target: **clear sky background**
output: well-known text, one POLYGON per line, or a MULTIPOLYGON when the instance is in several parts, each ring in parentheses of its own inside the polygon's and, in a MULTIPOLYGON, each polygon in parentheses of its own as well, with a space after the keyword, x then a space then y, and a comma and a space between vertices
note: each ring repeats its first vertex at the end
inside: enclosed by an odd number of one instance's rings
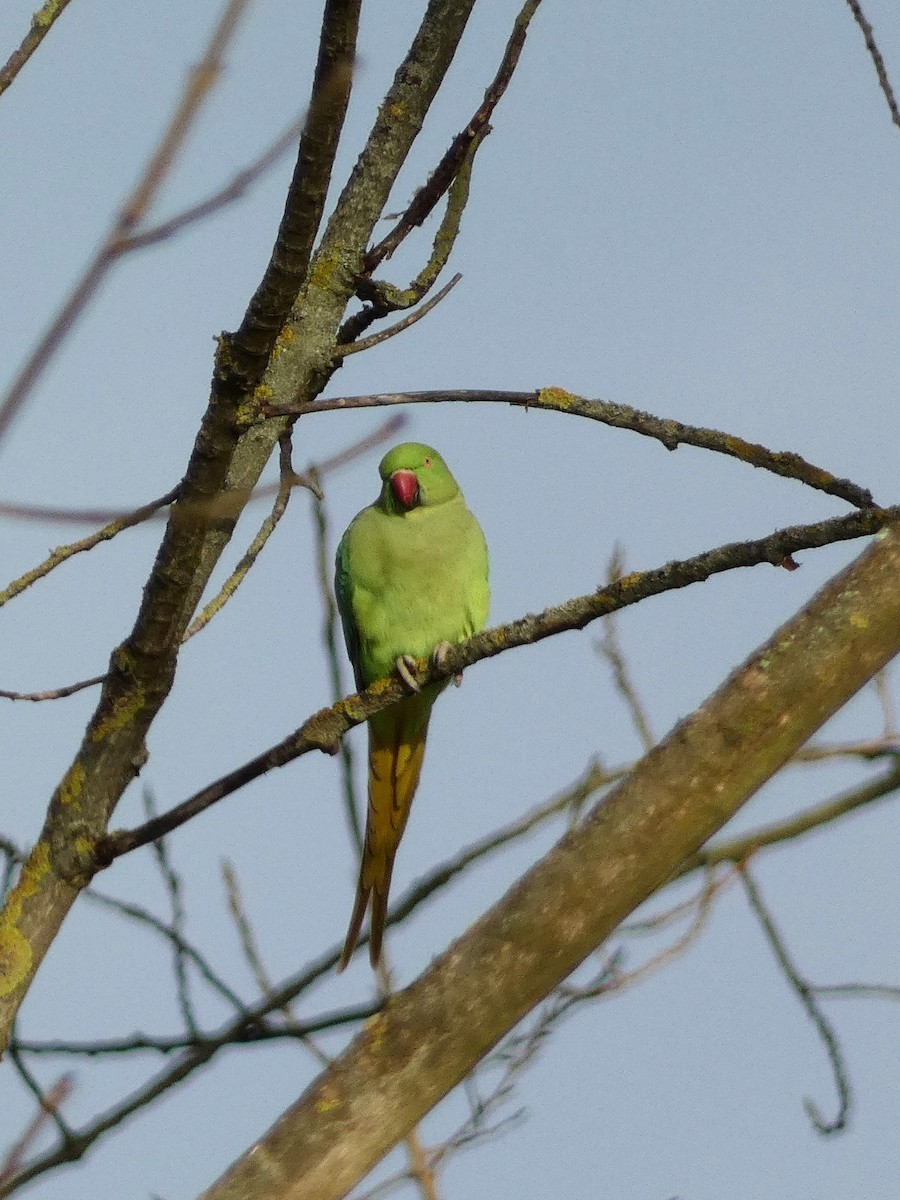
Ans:
MULTIPOLYGON (((479 159, 453 267, 464 279, 437 310, 405 335, 347 361, 327 392, 561 386, 791 450, 897 503, 900 144, 859 32, 843 0, 605 4, 545 0, 479 159)), ((832 1116, 835 1090, 821 1043, 777 969, 739 886, 728 889, 691 953, 623 996, 580 1010, 548 1040, 512 1100, 527 1116, 503 1137, 450 1161, 441 1195, 636 1200, 843 1200, 900 1195, 900 1008, 884 1001, 829 1001, 855 1091, 849 1131, 826 1141, 809 1126, 803 1096, 832 1116)), ((215 334, 237 325, 270 252, 291 164, 286 159, 239 202, 180 237, 120 264, 55 360, 0 452, 0 500, 129 508, 166 491, 181 477, 207 397, 215 334)), ((456 473, 489 538, 495 624, 598 587, 616 543, 634 570, 847 510, 844 504, 735 462, 555 414, 448 404, 410 409, 406 436, 436 444, 456 473)), ((75 1, 0 104, 0 259, 3 275, 0 370, 9 379, 80 271, 150 151, 219 11, 219 0, 75 1)), ((436 707, 423 780, 393 880, 396 897, 438 861, 567 786, 595 755, 612 766, 635 758, 640 744, 600 655, 597 626, 481 663, 436 707)), ((309 497, 300 492, 238 597, 184 652, 176 688, 153 729, 144 780, 164 808, 278 740, 329 699, 309 497)), ((309 756, 228 799, 170 839, 195 940, 248 998, 255 993, 227 913, 220 861, 233 860, 273 978, 287 976, 344 936, 356 875, 333 759, 309 756)), ((299 1045, 232 1050, 94 1149, 85 1164, 42 1179, 28 1193, 50 1200, 193 1197, 277 1117, 315 1070, 299 1045)), ((898 827, 890 802, 759 861, 756 874, 802 971, 816 982, 900 982, 898 827)), ((653 600, 621 614, 620 639, 658 736, 696 707, 736 664, 862 547, 856 544, 799 555, 799 572, 759 567, 653 600)), ((257 0, 155 216, 174 214, 227 181, 305 107, 321 6, 257 0)), ((100 672, 133 621, 161 528, 150 524, 68 564, 0 611, 0 688, 50 688, 100 672)), ((22 1037, 84 1038, 179 1030, 168 951, 147 933, 81 902, 48 957, 19 1020, 22 1037)), ((2 833, 29 845, 96 700, 85 693, 46 705, 1 703, 2 833)), ((399 983, 409 982, 559 836, 559 827, 538 834, 465 877, 388 937, 399 983)), ((400 209, 476 106, 499 61, 519 0, 483 0, 391 204, 400 209)), ((334 178, 344 179, 425 5, 411 0, 368 0, 353 103, 334 178)), ((878 771, 876 764, 790 769, 746 807, 734 829, 785 816, 878 771)), ((142 1080, 155 1063, 144 1060, 80 1064, 67 1118, 77 1127, 142 1080)), ((296 464, 324 458, 378 426, 382 412, 309 416, 296 430, 296 464)), ((70 526, 2 522, 3 583, 80 533, 70 526)), ((167 915, 167 900, 149 850, 118 863, 97 886, 167 915)), ((377 453, 327 480, 333 537, 377 491, 377 453)), ((297 1010, 303 1016, 370 996, 373 981, 362 957, 343 978, 328 978, 297 1010)), ((0 1149, 25 1126, 33 1107, 9 1065, 0 1074, 0 1149)), ((900 82, 900 22, 890 0, 866 3, 894 82, 900 82)), ((870 690, 831 724, 829 738, 877 735, 881 713, 870 690)), ((0 6, 2 56, 25 32, 34 0, 0 6)), ((424 1122, 426 1142, 444 1138, 466 1111, 457 1095, 424 1122)), ((414 274, 429 244, 426 230, 383 273, 401 285, 414 274)), ((251 506, 214 578, 225 579, 266 510, 251 506)), ((198 1013, 212 1027, 228 1012, 198 987, 198 1013)), ((140 787, 130 789, 114 824, 140 820, 140 787)), ((36 1067, 45 1085, 72 1063, 49 1059, 36 1067)), ((352 736, 361 780, 363 731, 352 736)), ((346 1033, 322 1042, 336 1054, 346 1033)))

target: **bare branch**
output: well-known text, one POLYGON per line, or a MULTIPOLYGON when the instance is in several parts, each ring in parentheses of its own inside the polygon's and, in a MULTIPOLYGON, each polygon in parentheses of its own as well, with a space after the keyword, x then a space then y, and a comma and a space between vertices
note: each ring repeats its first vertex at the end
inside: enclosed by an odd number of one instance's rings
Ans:
POLYGON ((597 399, 591 400, 552 387, 533 392, 469 390, 388 393, 332 398, 287 407, 274 405, 268 407, 269 416, 301 416, 308 413, 423 403, 455 402, 498 403, 526 409, 539 409, 581 416, 617 428, 624 428, 659 441, 670 451, 681 445, 690 445, 734 457, 748 464, 797 481, 844 500, 858 508, 869 508, 875 506, 871 492, 811 464, 792 452, 773 452, 762 446, 717 430, 686 425, 678 421, 658 417, 627 406, 597 399))
POLYGON ((178 493, 177 486, 157 499, 126 514, 117 514, 103 528, 80 540, 58 548, 42 563, 10 583, 0 593, 0 606, 6 603, 39 579, 44 577, 59 565, 75 555, 92 549, 102 542, 111 540, 121 532, 147 520, 159 509, 171 505, 178 493))
POLYGON ((68 5, 71 0, 45 0, 40 9, 33 14, 30 28, 19 46, 11 55, 0 71, 0 96, 6 91, 49 32, 53 25, 68 5))
POLYGON ((527 0, 517 17, 495 78, 485 93, 482 103, 465 128, 455 139, 426 184, 420 188, 392 231, 365 255, 364 270, 368 275, 382 262, 392 254, 412 229, 422 224, 449 188, 469 154, 473 143, 478 144, 489 129, 490 118, 513 76, 523 49, 529 24, 539 5, 541 0, 527 0))
POLYGON ((403 332, 420 320, 430 312, 443 300, 463 277, 457 272, 444 287, 418 309, 389 328, 381 331, 366 338, 347 343, 336 347, 336 356, 340 358, 367 350, 403 332))
POLYGON ((900 111, 887 72, 883 57, 876 42, 872 26, 866 18, 859 0, 847 0, 848 6, 864 37, 866 47, 874 65, 880 87, 885 97, 893 123, 900 129, 900 111))
POLYGON ((241 1015, 246 1013, 247 1007, 240 997, 214 970, 208 961, 197 948, 187 941, 184 935, 143 907, 106 894, 92 887, 85 889, 83 894, 86 900, 106 908, 149 928, 167 940, 175 950, 193 965, 202 979, 241 1015))
MULTIPOLYGON (((253 927, 244 905, 236 870, 231 862, 224 860, 222 864, 222 873, 225 884, 229 911, 237 931, 244 957, 253 975, 262 998, 270 997, 275 989, 264 963, 253 927)), ((294 1032, 293 1036, 298 1037, 314 1057, 320 1066, 327 1066, 331 1060, 318 1046, 307 1032, 300 1033, 294 1032)), ((286 1000, 279 1008, 285 1020, 285 1028, 298 1029, 290 1003, 286 1000)))
MULTIPOLYGON (((184 932, 186 916, 181 893, 181 881, 170 860, 166 839, 158 839, 153 845, 154 858, 169 897, 171 909, 170 928, 172 932, 173 962, 177 997, 186 1029, 190 1035, 197 1035, 198 1026, 191 998, 187 968, 187 956, 184 949, 184 932)), ((153 795, 146 786, 143 790, 143 801, 148 820, 157 816, 153 795)))
MULTIPOLYGON (((692 558, 643 573, 634 573, 590 595, 578 597, 505 626, 487 630, 450 649, 439 666, 423 659, 414 677, 418 684, 450 678, 470 665, 513 648, 528 645, 566 631, 580 629, 600 617, 654 595, 706 580, 716 573, 766 562, 779 564, 785 556, 811 546, 828 544, 840 538, 861 536, 900 519, 900 509, 864 511, 814 525, 791 527, 754 542, 732 543, 692 558)), ((313 715, 292 734, 159 817, 135 829, 111 832, 98 842, 93 869, 106 867, 116 858, 166 834, 260 776, 314 750, 337 753, 345 732, 407 695, 405 683, 395 677, 375 682, 369 688, 313 715)))
POLYGON ((193 224, 208 217, 241 198, 297 141, 305 125, 306 114, 295 120, 252 162, 240 171, 225 185, 204 200, 186 209, 158 225, 135 232, 125 239, 122 252, 143 249, 169 239, 193 224))
MULTIPOLYGON (((618 641, 618 628, 612 613, 604 625, 603 638, 594 644, 599 652, 604 656, 611 667, 616 688, 625 701, 638 737, 645 752, 649 752, 655 741, 646 712, 636 688, 630 677, 625 660, 618 641)), ((621 548, 617 546, 610 561, 607 572, 607 582, 613 583, 622 578, 624 571, 624 558, 621 548)))
POLYGON ((22 701, 39 702, 65 698, 91 687, 98 686, 107 677, 103 674, 57 688, 34 692, 22 692, 0 689, 0 698, 4 698, 14 701, 22 701))
POLYGON ((0 1164, 0 1187, 17 1176, 22 1169, 30 1150, 50 1118, 51 1113, 58 1112, 74 1090, 74 1075, 64 1073, 47 1092, 38 1108, 36 1115, 10 1149, 0 1164))
POLYGON ((811 992, 817 996, 826 998, 873 999, 900 1000, 900 985, 870 984, 847 982, 842 984, 828 985, 809 985, 811 992))
MULTIPOLYGON (((322 635, 330 677, 332 702, 337 703, 344 692, 343 660, 338 647, 338 613, 332 589, 333 555, 329 546, 328 520, 324 497, 315 499, 313 506, 316 544, 316 571, 323 611, 322 635)), ((354 778, 353 751, 348 739, 344 738, 340 743, 341 778, 343 806, 351 841, 357 854, 362 854, 363 834, 354 778)))
POLYGON ((182 642, 186 642, 202 630, 233 596, 252 568, 263 548, 284 514, 299 477, 294 473, 291 461, 291 431, 285 431, 280 437, 280 482, 274 505, 244 554, 217 594, 209 601, 183 634, 182 642))
POLYGON ((900 788, 900 761, 895 761, 887 772, 870 782, 840 794, 835 798, 800 813, 783 821, 759 828, 729 841, 714 843, 686 859, 679 871, 679 875, 725 862, 739 863, 746 860, 760 849, 795 839, 892 794, 900 788))

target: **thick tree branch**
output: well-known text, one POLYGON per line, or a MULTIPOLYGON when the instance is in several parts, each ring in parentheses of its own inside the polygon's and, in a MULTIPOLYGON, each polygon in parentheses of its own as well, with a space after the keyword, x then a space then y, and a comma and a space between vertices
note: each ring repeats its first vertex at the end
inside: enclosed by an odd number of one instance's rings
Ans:
POLYGON ((204 1200, 331 1200, 342 1196, 544 996, 606 939, 619 922, 670 877, 820 726, 900 650, 900 528, 881 532, 871 547, 744 663, 706 702, 636 766, 633 772, 414 983, 398 995, 243 1158, 204 1194, 204 1200))

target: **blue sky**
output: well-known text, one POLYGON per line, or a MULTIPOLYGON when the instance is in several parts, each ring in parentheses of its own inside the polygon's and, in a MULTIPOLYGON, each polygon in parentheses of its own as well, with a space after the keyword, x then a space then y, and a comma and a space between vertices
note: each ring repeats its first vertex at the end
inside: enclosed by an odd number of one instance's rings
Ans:
MULTIPOLYGON (((897 502, 900 143, 850 11, 844 3, 545 4, 478 160, 453 268, 464 279, 439 308, 408 333, 345 363, 328 396, 404 389, 565 387, 792 450, 897 502)), ((807 1094, 830 1114, 834 1087, 817 1037, 778 972, 738 886, 728 889, 691 953, 622 997, 582 1010, 558 1029, 518 1088, 528 1118, 503 1137, 450 1161, 441 1192, 641 1200, 892 1195, 898 1174, 897 1009, 886 1002, 830 1002, 854 1084, 854 1120, 841 1138, 817 1138, 801 1108, 807 1094)), ((237 324, 270 252, 291 167, 285 160, 238 203, 173 241, 123 261, 58 354, 0 452, 0 499, 129 508, 165 491, 180 478, 207 395, 215 334, 237 324)), ((408 436, 437 445, 457 475, 490 543, 495 624, 597 587, 617 543, 635 570, 846 509, 841 503, 733 462, 554 414, 449 404, 409 409, 408 436)), ((6 287, 0 336, 2 379, 9 379, 80 271, 147 157, 219 10, 212 0, 124 7, 109 0, 76 0, 0 104, 0 232, 6 287)), ((639 742, 596 646, 597 626, 481 663, 436 708, 423 780, 394 876, 396 896, 443 857, 564 788, 593 757, 618 765, 639 754, 639 742)), ((308 497, 300 492, 239 596, 184 653, 177 686, 153 730, 144 779, 165 807, 279 739, 329 699, 308 497)), ((220 860, 234 861, 273 977, 286 975, 344 936, 356 871, 342 816, 336 763, 310 756, 229 799, 170 839, 196 940, 248 996, 253 988, 226 911, 220 860)), ((84 1165, 37 1183, 39 1197, 194 1196, 296 1096, 315 1065, 299 1046, 233 1051, 97 1148, 84 1165)), ((801 967, 814 981, 900 981, 896 936, 898 833, 889 804, 764 858, 756 873, 801 967)), ((657 734, 662 735, 859 548, 847 545, 801 556, 800 572, 756 568, 646 603, 621 615, 619 636, 657 734)), ((257 0, 155 216, 172 215, 225 182, 305 107, 320 6, 257 0)), ((160 532, 149 525, 70 563, 2 610, 2 688, 44 689, 97 673, 132 623, 160 532)), ((85 1037, 178 1029, 168 953, 148 936, 83 904, 72 914, 30 994, 19 1032, 30 1037, 85 1037)), ((48 797, 73 754, 94 701, 90 693, 49 705, 4 705, 0 733, 6 799, 1 830, 24 844, 37 837, 48 797)), ((495 68, 519 4, 496 0, 477 9, 452 72, 391 200, 400 209, 476 106, 495 68)), ((560 834, 556 828, 508 850, 389 936, 398 981, 408 982, 560 834)), ((335 178, 342 182, 424 5, 368 0, 354 98, 335 178)), ((788 815, 877 770, 840 763, 788 771, 751 802, 735 829, 788 815)), ((151 1061, 80 1066, 68 1117, 80 1125, 145 1076, 151 1061)), ((328 456, 380 424, 377 411, 304 418, 295 435, 297 465, 328 456)), ((10 580, 81 530, 3 521, 3 575, 10 580)), ((377 453, 327 481, 333 537, 377 490, 377 453)), ((114 866, 98 886, 166 913, 166 899, 147 851, 114 866)), ((304 1015, 371 994, 363 962, 301 1002, 304 1015)), ((866 4, 892 76, 900 80, 900 28, 889 0, 866 4)), ((877 734, 880 710, 869 692, 833 722, 832 739, 877 734)), ((0 1147, 9 1144, 32 1110, 7 1067, 0 1116, 0 1147)), ((11 49, 27 26, 32 5, 8 0, 0 14, 0 46, 11 49)), ((258 503, 243 518, 215 579, 234 566, 266 510, 258 503)), ((384 272, 398 284, 414 275, 428 244, 426 229, 384 272)), ((453 1096, 424 1123, 425 1140, 440 1141, 465 1111, 453 1096)), ((140 790, 131 790, 113 823, 139 820, 140 790)), ((212 1025, 226 1013, 204 996, 197 1008, 212 1025)), ((41 1063, 45 1083, 63 1066, 41 1063)))

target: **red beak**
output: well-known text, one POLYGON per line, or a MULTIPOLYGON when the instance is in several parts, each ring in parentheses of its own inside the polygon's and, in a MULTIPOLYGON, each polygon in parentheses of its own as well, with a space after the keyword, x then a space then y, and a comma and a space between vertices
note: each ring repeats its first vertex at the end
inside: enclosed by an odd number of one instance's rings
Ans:
POLYGON ((402 469, 394 472, 390 477, 390 485, 395 498, 403 508, 409 510, 417 505, 419 498, 419 485, 415 473, 410 470, 402 469))

